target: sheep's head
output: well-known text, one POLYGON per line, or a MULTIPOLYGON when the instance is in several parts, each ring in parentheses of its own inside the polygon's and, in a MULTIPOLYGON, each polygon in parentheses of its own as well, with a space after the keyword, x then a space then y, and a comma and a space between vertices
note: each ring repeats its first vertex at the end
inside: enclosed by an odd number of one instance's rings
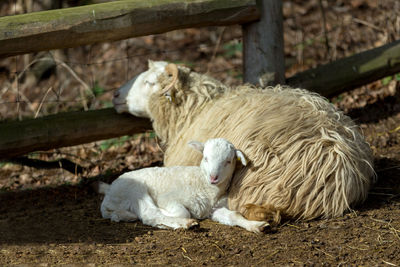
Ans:
POLYGON ((202 170, 206 175, 206 177, 211 184, 222 184, 227 185, 230 181, 234 172, 237 160, 241 162, 245 166, 247 165, 247 161, 243 153, 239 150, 234 147, 234 145, 225 139, 221 138, 207 140, 204 144, 200 142, 196 141, 189 141, 189 146, 202 153, 203 157, 200 166, 202 170))
POLYGON ((150 118, 149 105, 149 99, 152 94, 160 90, 159 78, 161 75, 166 73, 172 76, 172 80, 171 85, 165 87, 160 93, 163 93, 167 95, 169 90, 177 80, 178 72, 176 65, 161 61, 149 61, 148 65, 149 69, 135 77, 117 90, 114 94, 113 102, 114 106, 118 113, 128 112, 136 116, 150 118))

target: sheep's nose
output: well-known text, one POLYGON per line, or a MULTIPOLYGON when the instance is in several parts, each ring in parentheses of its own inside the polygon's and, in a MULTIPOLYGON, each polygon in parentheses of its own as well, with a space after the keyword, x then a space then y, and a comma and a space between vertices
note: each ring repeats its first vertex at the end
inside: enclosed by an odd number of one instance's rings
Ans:
POLYGON ((116 98, 120 96, 120 92, 119 91, 115 91, 113 95, 115 98, 116 98))

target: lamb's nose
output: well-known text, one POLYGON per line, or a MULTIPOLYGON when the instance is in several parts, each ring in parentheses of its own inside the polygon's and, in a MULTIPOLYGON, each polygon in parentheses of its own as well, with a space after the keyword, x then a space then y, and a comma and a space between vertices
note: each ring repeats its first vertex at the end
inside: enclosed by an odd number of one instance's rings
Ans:
POLYGON ((217 181, 218 177, 218 175, 210 175, 210 179, 211 183, 215 183, 217 181))
POLYGON ((115 99, 116 98, 120 96, 120 92, 119 91, 115 91, 113 95, 114 95, 115 99))

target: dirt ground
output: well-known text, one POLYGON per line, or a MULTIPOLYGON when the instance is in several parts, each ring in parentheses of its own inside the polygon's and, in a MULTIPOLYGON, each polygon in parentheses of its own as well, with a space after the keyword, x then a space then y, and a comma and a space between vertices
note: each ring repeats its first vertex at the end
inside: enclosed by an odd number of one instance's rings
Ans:
MULTIPOLYGON (((33 153, 28 158, 47 162, 66 158, 83 169, 68 172, 64 166, 50 169, 32 165, 0 162, 0 265, 84 265, 113 265, 230 266, 315 266, 328 265, 400 266, 400 76, 392 76, 329 99, 360 125, 373 151, 378 180, 371 190, 367 201, 342 217, 325 220, 320 219, 307 222, 288 221, 259 235, 247 232, 241 228, 224 226, 208 220, 201 221, 199 227, 189 230, 161 230, 146 226, 139 222, 125 223, 114 223, 101 218, 99 207, 102 199, 91 187, 91 182, 99 180, 110 182, 124 171, 162 164, 162 152, 153 133, 149 133, 73 147, 33 153)), ((108 106, 113 90, 128 78, 146 69, 146 58, 179 61, 201 72, 207 72, 229 84, 239 84, 241 78, 240 27, 191 29, 161 35, 138 38, 110 44, 102 44, 53 52, 96 92, 96 98, 83 103, 79 84, 62 66, 58 66, 53 72, 33 83, 26 78, 14 80, 13 73, 22 70, 36 55, 0 60, 0 119, 6 119, 39 116, 70 110, 82 110, 85 103, 89 108, 100 108, 108 106), (14 86, 18 87, 19 96, 27 97, 25 102, 17 101, 14 86), (64 89, 53 94, 49 87, 64 89)), ((285 53, 288 76, 307 68, 375 47, 400 38, 400 3, 396 0, 375 1, 371 0, 323 1, 326 19, 326 36, 324 36, 320 9, 317 0, 305 1, 284 1, 285 53), (330 42, 326 48, 325 38, 330 42)), ((12 11, 23 13, 23 6, 2 4, 0 10, 2 16, 12 11)))
MULTIPOLYGON (((303 222, 287 222, 260 235, 247 232, 239 228, 220 225, 209 220, 201 221, 198 228, 191 230, 160 230, 145 226, 139 222, 129 223, 114 223, 101 218, 99 207, 102 198, 91 189, 90 183, 100 177, 89 178, 78 185, 66 185, 0 193, 0 264, 44 263, 49 265, 75 263, 113 264, 170 265, 209 265, 214 266, 245 265, 249 266, 300 265, 382 265, 396 266, 400 265, 400 152, 399 135, 397 131, 383 141, 383 138, 373 145, 377 172, 379 176, 378 182, 371 191, 367 202, 341 218, 303 222)), ((363 124, 367 139, 371 140, 393 129, 391 124, 400 125, 400 112, 376 123, 363 124)), ((116 175, 111 174, 101 179, 111 181, 116 175)), ((393 108, 398 109, 399 99, 393 108)))

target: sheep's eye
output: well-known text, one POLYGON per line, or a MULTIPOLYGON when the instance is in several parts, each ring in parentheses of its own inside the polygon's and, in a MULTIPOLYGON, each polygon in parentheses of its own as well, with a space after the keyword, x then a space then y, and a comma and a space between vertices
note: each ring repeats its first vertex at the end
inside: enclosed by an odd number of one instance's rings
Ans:
POLYGON ((229 159, 227 162, 227 164, 231 164, 232 163, 229 159))
POLYGON ((208 162, 208 160, 206 156, 204 159, 205 162, 208 162))

